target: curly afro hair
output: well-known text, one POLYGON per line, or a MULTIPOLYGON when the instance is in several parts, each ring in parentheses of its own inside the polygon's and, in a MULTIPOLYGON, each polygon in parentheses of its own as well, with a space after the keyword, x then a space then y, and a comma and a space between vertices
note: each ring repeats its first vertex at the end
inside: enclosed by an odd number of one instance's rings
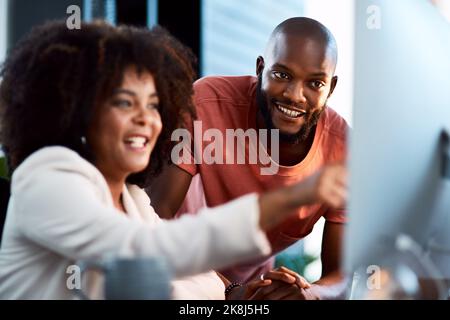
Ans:
POLYGON ((85 136, 92 119, 95 107, 105 101, 121 84, 126 67, 135 66, 138 72, 148 72, 153 74, 160 102, 159 107, 163 128, 152 154, 149 165, 144 171, 129 176, 127 181, 143 187, 151 176, 160 172, 164 163, 170 162, 170 150, 174 144, 170 138, 173 130, 183 126, 187 117, 195 118, 195 111, 192 98, 193 92, 192 84, 196 76, 194 68, 196 62, 193 53, 161 27, 156 27, 151 30, 126 26, 114 27, 104 22, 84 23, 79 30, 69 30, 64 21, 54 21, 35 28, 11 50, 0 74, 3 78, 0 87, 0 140, 8 160, 10 169, 13 170, 32 153, 43 147, 58 145, 70 148, 89 161, 94 161, 88 146, 83 145, 81 137, 85 136))

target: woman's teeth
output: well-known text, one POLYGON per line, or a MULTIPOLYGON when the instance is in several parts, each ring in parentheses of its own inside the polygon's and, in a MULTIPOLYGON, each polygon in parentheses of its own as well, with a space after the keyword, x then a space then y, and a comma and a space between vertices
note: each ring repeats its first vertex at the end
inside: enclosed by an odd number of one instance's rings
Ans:
POLYGON ((295 118, 296 118, 303 115, 304 113, 296 111, 291 110, 281 106, 282 105, 276 104, 275 104, 278 110, 282 112, 284 114, 290 117, 295 118))
POLYGON ((126 139, 126 143, 131 144, 129 145, 133 148, 140 148, 144 147, 147 142, 147 139, 143 137, 131 137, 126 139))

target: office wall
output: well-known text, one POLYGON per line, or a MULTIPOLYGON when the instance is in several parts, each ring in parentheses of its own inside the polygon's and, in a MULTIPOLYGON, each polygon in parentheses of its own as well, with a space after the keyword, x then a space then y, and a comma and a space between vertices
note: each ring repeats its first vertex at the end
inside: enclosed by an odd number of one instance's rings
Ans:
MULTIPOLYGON (((200 49, 200 31, 202 27, 200 23, 201 5, 205 0, 188 0, 178 1, 172 0, 172 1, 162 0, 158 2, 158 24, 159 24, 167 29, 184 44, 190 47, 195 55, 201 60, 203 56, 203 52, 200 49)), ((201 73, 198 68, 198 73, 201 73)))
POLYGON ((441 12, 446 19, 450 22, 450 0, 431 0, 431 1, 441 12))
POLYGON ((0 0, 0 63, 2 63, 4 59, 6 54, 7 40, 7 0, 0 0))
POLYGON ((48 20, 57 19, 63 19, 68 17, 66 11, 68 6, 73 5, 78 5, 82 9, 82 0, 41 0, 37 1, 21 0, 10 0, 9 2, 7 14, 8 14, 8 35, 7 39, 8 47, 12 46, 35 25, 39 25, 48 20))
POLYGON ((201 31, 202 43, 202 75, 241 75, 246 74, 251 75, 255 74, 257 56, 263 55, 266 43, 273 29, 282 21, 290 17, 304 15, 303 6, 304 0, 286 0, 282 1, 270 0, 230 0, 226 1, 216 0, 202 0, 202 27, 201 31))

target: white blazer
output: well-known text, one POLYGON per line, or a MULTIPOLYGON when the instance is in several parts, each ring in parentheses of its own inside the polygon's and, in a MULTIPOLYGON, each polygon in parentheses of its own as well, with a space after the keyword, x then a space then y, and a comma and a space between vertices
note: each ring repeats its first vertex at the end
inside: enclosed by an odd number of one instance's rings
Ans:
MULTIPOLYGON (((0 252, 0 299, 73 299, 75 294, 66 285, 68 266, 79 260, 98 259, 106 255, 133 256, 164 256, 177 278, 185 277, 174 284, 174 298, 194 299, 203 297, 203 293, 209 291, 200 285, 200 278, 185 278, 212 269, 221 268, 269 254, 270 246, 265 234, 259 227, 259 208, 256 194, 247 195, 225 205, 205 210, 196 216, 187 215, 172 221, 162 221, 155 213, 145 192, 135 186, 124 186, 124 204, 128 215, 120 212, 114 207, 111 194, 103 175, 90 163, 68 148, 54 146, 41 149, 29 156, 15 171, 12 177, 11 193, 0 252), (193 290, 185 285, 192 285, 198 288, 193 290), (190 292, 189 296, 183 296, 183 292, 190 292)), ((89 276, 87 293, 100 298, 99 279, 89 276)), ((219 285, 213 273, 200 274, 214 290, 223 292, 223 285, 219 285)), ((211 293, 207 298, 224 298, 211 293)))

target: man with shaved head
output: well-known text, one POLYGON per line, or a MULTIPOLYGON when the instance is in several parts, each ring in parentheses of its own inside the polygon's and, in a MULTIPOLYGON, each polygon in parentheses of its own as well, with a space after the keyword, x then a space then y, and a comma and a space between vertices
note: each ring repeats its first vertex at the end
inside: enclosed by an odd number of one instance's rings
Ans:
MULTIPOLYGON (((275 128, 280 129, 280 139, 286 143, 282 145, 290 151, 295 146, 295 156, 286 161, 298 162, 298 158, 303 156, 310 148, 314 134, 310 134, 324 110, 327 98, 332 94, 337 82, 337 78, 334 74, 337 61, 337 50, 334 38, 330 32, 322 25, 314 20, 306 18, 291 18, 278 25, 271 35, 263 57, 257 57, 258 86, 256 91, 258 106, 264 121, 264 126, 270 129, 275 128), (284 110, 295 110, 299 115, 291 118, 284 110)), ((282 157, 288 156, 285 152, 281 152, 282 157)))
MULTIPOLYGON (((194 84, 194 99, 203 132, 211 128, 223 134, 224 140, 228 129, 255 130, 261 140, 261 129, 279 129, 279 142, 270 140, 263 151, 271 157, 271 164, 276 163, 276 170, 271 174, 262 174, 260 169, 268 163, 251 163, 248 153, 253 151, 250 139, 245 140, 245 145, 237 146, 246 150, 245 163, 212 163, 208 161, 180 161, 166 168, 161 176, 154 180, 155 188, 148 188, 154 208, 163 218, 173 218, 185 198, 188 203, 201 203, 202 189, 190 187, 193 176, 200 174, 207 206, 216 206, 251 192, 262 192, 302 180, 328 164, 345 161, 347 123, 336 112, 327 106, 327 101, 335 89, 337 82, 335 71, 337 60, 337 49, 334 37, 326 27, 313 19, 297 17, 286 20, 276 27, 270 37, 263 56, 259 56, 256 61, 256 76, 224 76, 204 77, 194 84)), ((326 221, 322 240, 322 278, 312 285, 287 284, 281 281, 273 281, 272 285, 260 289, 254 297, 262 299, 313 299, 336 298, 339 290, 335 290, 342 279, 340 270, 341 247, 345 209, 334 210, 319 203, 314 205, 302 207, 292 219, 276 227, 268 233, 272 248, 272 256, 264 260, 255 261, 226 270, 221 270, 222 274, 233 282, 245 283, 265 275, 270 278, 275 254, 308 235, 319 218, 324 217, 326 221)), ((223 155, 231 151, 223 144, 223 155)), ((344 185, 336 193, 343 193, 347 190, 344 185)), ((194 135, 194 125, 190 122, 189 127, 194 135)), ((199 142, 196 136, 191 144, 199 142)), ((229 288, 237 290, 238 286, 233 285, 229 288)), ((188 158, 193 159, 194 155, 190 154, 188 158)), ((280 270, 289 273, 289 269, 280 270)))

